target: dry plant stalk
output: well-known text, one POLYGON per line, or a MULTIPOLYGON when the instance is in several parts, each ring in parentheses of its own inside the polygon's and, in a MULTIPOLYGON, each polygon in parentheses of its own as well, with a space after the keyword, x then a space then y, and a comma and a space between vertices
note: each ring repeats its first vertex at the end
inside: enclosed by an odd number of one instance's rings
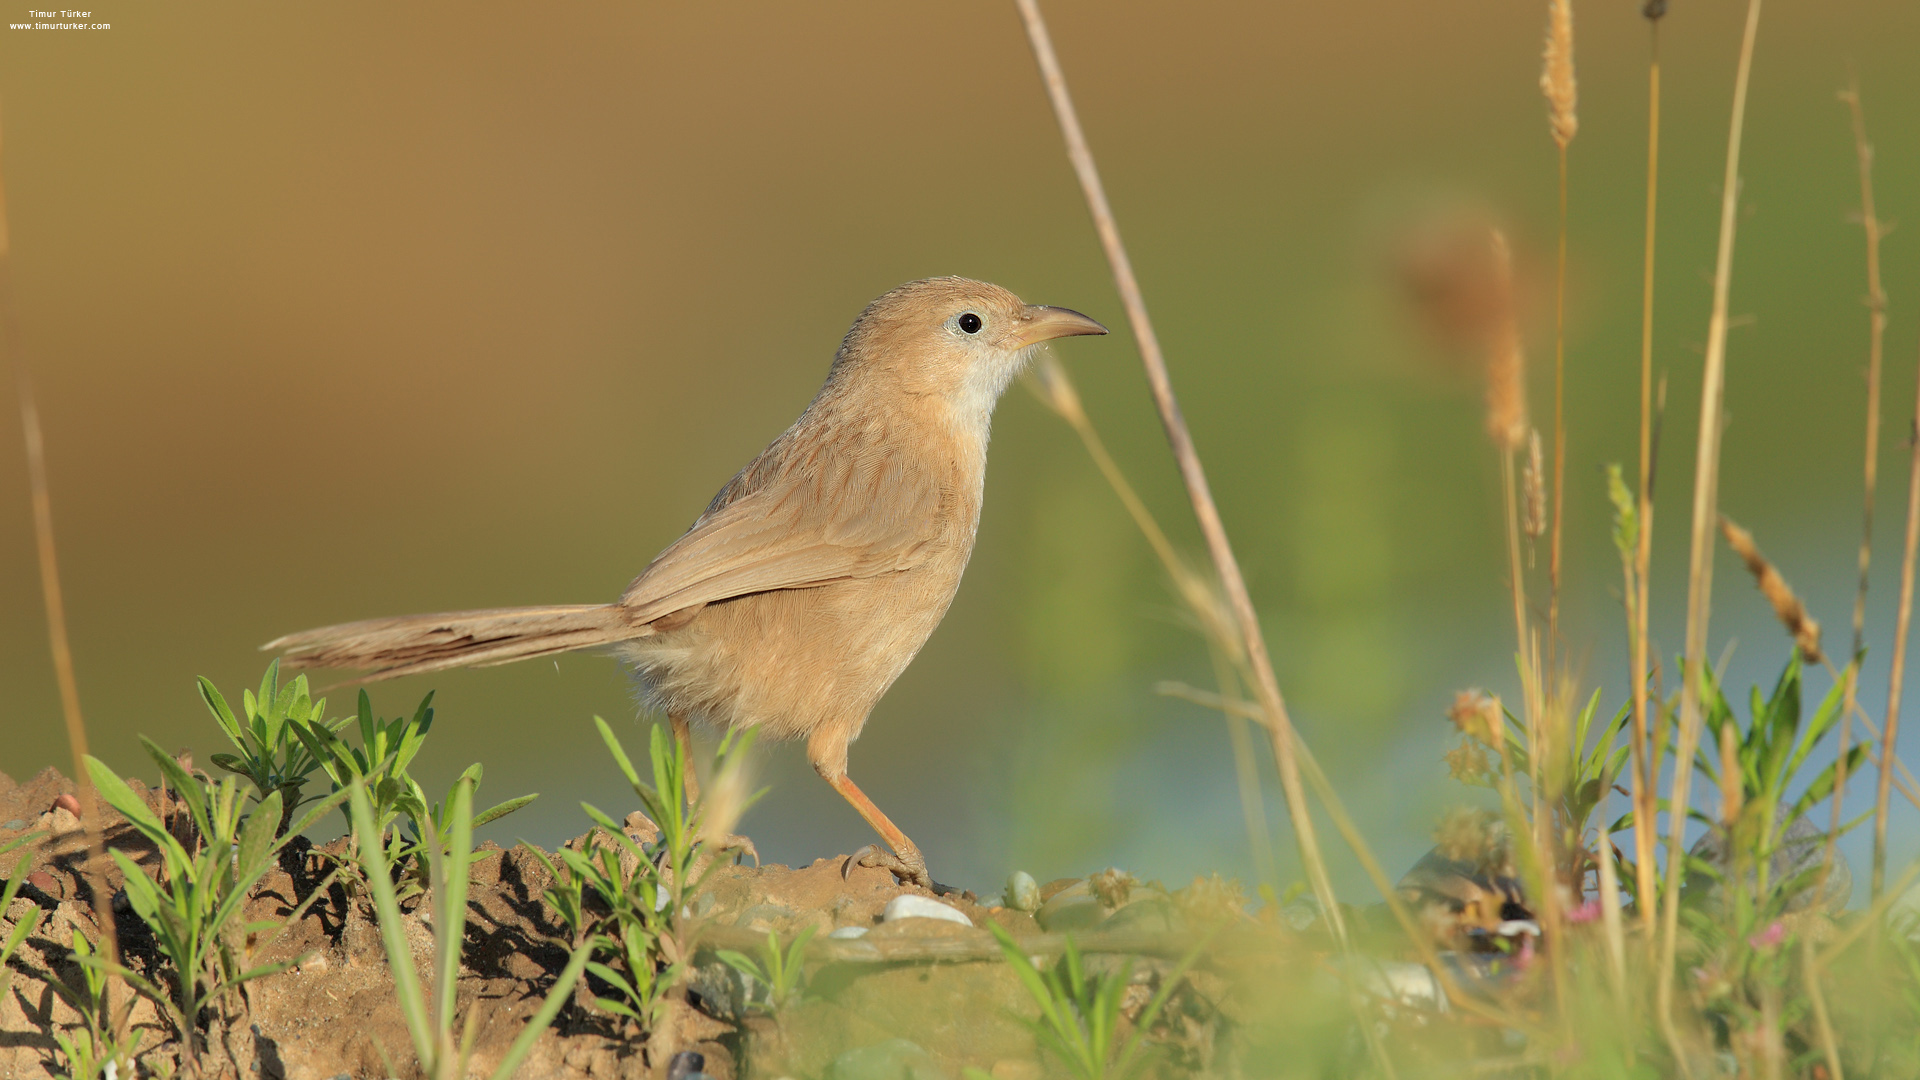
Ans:
MULTIPOLYGON (((99 935, 98 952, 109 965, 120 964, 120 950, 107 881, 102 806, 84 763, 90 749, 78 696, 55 547, 42 432, 32 388, 20 347, 12 284, 10 244, 3 172, 0 175, 0 324, 0 335, 7 357, 16 365, 39 565, 50 646, 74 768, 74 779, 89 849, 85 872, 99 935)), ((124 1010, 115 1005, 124 996, 120 979, 110 965, 106 982, 108 1021, 117 1041, 124 1038, 132 1002, 129 997, 124 1010)))
POLYGON ((1524 445, 1529 428, 1525 387, 1525 360, 1513 295, 1511 250, 1504 233, 1498 229, 1492 229, 1489 236, 1493 276, 1492 312, 1487 331, 1487 432, 1504 455, 1516 452, 1524 445))
POLYGON ((1549 19, 1544 51, 1540 87, 1548 102, 1551 133, 1558 147, 1564 150, 1577 134, 1577 87, 1574 69, 1573 17, 1570 0, 1549 0, 1548 9, 1549 19))
POLYGON ((1740 151, 1761 0, 1749 0, 1737 68, 1725 163, 1712 304, 1702 382, 1690 540, 1687 613, 1679 730, 1676 747, 1676 768, 1671 790, 1665 891, 1662 904, 1656 1011, 1661 1028, 1683 1072, 1690 1072, 1673 1015, 1679 912, 1679 886, 1684 864, 1685 838, 1693 761, 1699 738, 1712 581, 1713 527, 1715 521, 1725 382, 1725 359, 1733 249, 1738 215, 1740 151))
POLYGON ((1262 709, 1296 840, 1309 881, 1340 941, 1346 942, 1346 927, 1339 912, 1302 784, 1296 750, 1299 743, 1275 676, 1259 622, 1170 380, 1165 361, 1057 57, 1036 0, 1016 0, 1073 168, 1079 181, 1139 348, 1149 386, 1217 575, 1231 605, 1251 683, 1262 709))
MULTIPOLYGON (((1216 678, 1224 693, 1231 693, 1235 682, 1233 660, 1227 653, 1238 646, 1231 618, 1218 591, 1179 554, 1118 466, 1092 424, 1069 376, 1051 352, 1043 352, 1032 369, 1038 395, 1043 403, 1071 426, 1166 570, 1177 594, 1196 616, 1214 662, 1216 678)), ((1245 716, 1228 712, 1226 719, 1250 845, 1260 879, 1278 886, 1259 778, 1245 716)))
POLYGON ((1567 239, 1567 151, 1578 129, 1571 0, 1549 0, 1549 19, 1540 85, 1549 105, 1550 129, 1558 151, 1559 215, 1556 305, 1553 510, 1549 560, 1549 607, 1547 644, 1549 663, 1557 646, 1562 557, 1565 455, 1564 390, 1567 239))
POLYGON ((1853 615, 1852 662, 1847 669, 1829 830, 1820 874, 1823 884, 1835 860, 1848 778, 1847 762, 1853 718, 1857 705, 1858 678, 1865 651, 1864 629, 1877 487, 1881 385, 1886 319, 1886 296, 1881 282, 1880 243, 1885 234, 1877 216, 1872 179, 1873 148, 1868 139, 1857 81, 1838 95, 1849 110, 1861 188, 1861 223, 1865 234, 1869 317, 1869 336, 1863 482, 1863 526, 1857 561, 1858 578, 1853 615))
POLYGON ((1632 588, 1633 598, 1630 634, 1633 725, 1630 744, 1633 773, 1632 795, 1635 825, 1636 912, 1650 941, 1654 924, 1657 890, 1655 862, 1658 760, 1650 753, 1647 683, 1649 679, 1649 583, 1653 521, 1653 396, 1652 357, 1660 116, 1660 67, 1658 47, 1658 21, 1665 12, 1665 0, 1650 0, 1643 12, 1650 26, 1648 149, 1643 278, 1638 509, 1632 588))
POLYGON ((1750 532, 1721 514, 1720 527, 1730 547, 1739 555, 1754 578, 1758 588, 1773 608, 1776 616, 1794 639, 1803 657, 1810 663, 1820 664, 1824 658, 1820 648, 1820 628, 1818 623, 1807 611, 1804 604, 1773 565, 1758 548, 1750 532))
POLYGON ((1910 474, 1899 605, 1889 681, 1889 697, 1880 744, 1874 823, 1874 843, 1871 873, 1870 897, 1878 900, 1884 888, 1888 813, 1896 754, 1899 714, 1911 620, 1915 575, 1916 551, 1920 549, 1920 388, 1916 389, 1915 420, 1909 430, 1910 474))

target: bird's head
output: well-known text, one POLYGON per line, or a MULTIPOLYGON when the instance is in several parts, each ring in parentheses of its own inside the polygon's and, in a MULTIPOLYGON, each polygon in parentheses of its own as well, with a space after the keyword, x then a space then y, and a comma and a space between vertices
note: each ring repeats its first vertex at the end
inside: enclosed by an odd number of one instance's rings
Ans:
POLYGON ((835 361, 835 375, 887 384, 912 394, 941 394, 965 417, 985 422, 1002 392, 1040 344, 1060 337, 1109 333, 1101 323, 1070 309, 1028 304, 998 285, 957 277, 922 279, 899 286, 872 302, 851 328, 835 361))

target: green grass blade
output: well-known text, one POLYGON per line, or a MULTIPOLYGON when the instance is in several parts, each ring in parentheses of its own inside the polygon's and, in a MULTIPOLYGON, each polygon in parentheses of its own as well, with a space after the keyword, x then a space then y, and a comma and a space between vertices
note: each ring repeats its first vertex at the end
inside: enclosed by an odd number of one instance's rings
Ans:
POLYGON ((406 937, 398 903, 373 817, 373 811, 362 784, 356 782, 350 790, 350 812, 366 878, 373 893, 381 933, 400 1006, 421 1067, 432 1075, 437 1045, 425 997, 406 937))

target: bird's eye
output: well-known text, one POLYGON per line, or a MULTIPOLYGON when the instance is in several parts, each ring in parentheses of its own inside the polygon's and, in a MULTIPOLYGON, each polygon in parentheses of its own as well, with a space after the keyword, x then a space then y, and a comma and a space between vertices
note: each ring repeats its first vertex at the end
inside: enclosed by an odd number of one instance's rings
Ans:
POLYGON ((959 317, 958 322, 959 327, 967 334, 975 334, 979 332, 983 324, 981 319, 976 313, 966 312, 959 317))

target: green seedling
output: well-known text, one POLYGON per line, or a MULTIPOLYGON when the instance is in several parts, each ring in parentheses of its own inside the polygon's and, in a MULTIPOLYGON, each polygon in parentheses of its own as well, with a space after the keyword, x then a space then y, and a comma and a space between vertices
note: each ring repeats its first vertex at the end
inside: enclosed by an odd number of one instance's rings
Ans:
MULTIPOLYGON (((251 815, 244 812, 246 799, 232 776, 216 784, 193 777, 149 738, 141 741, 172 789, 186 802, 200 840, 190 852, 115 772, 95 757, 85 759, 89 774, 104 799, 156 847, 161 857, 161 880, 157 882, 121 850, 110 851, 125 876, 127 898, 134 912, 150 929, 172 972, 172 989, 116 964, 116 972, 163 1009, 192 1057, 199 1016, 214 1000, 252 980, 288 969, 305 957, 252 967, 250 953, 303 916, 308 905, 325 892, 329 877, 284 921, 237 923, 252 888, 273 864, 280 849, 345 798, 341 793, 319 801, 288 832, 275 836, 282 814, 280 790, 270 790, 251 815)), ((84 963, 100 965, 105 958, 89 957, 84 963)))
POLYGON ((131 1075, 133 1061, 142 1040, 142 1032, 129 1029, 124 1042, 116 1040, 107 997, 108 972, 105 965, 95 962, 92 944, 76 927, 72 935, 71 954, 81 970, 82 986, 74 987, 61 980, 49 979, 49 984, 82 1018, 82 1026, 66 1031, 55 1030, 52 1035, 64 1058, 65 1076, 73 1080, 91 1080, 109 1072, 131 1075))
MULTIPOLYGON (((1181 981, 1213 936, 1206 936, 1163 977, 1160 987, 1135 1020, 1132 1033, 1123 1041, 1118 1035, 1125 992, 1130 984, 1133 962, 1129 957, 1116 972, 1089 973, 1071 936, 1067 936, 1061 960, 1050 968, 1038 968, 1011 933, 996 922, 988 922, 988 928, 995 936, 1005 957, 1040 1012, 1038 1019, 1027 1022, 1042 1047, 1061 1061, 1072 1075, 1083 1080, 1104 1080, 1127 1077, 1142 1064, 1143 1039, 1181 981)), ((970 1069, 969 1080, 978 1080, 982 1070, 970 1069)))
MULTIPOLYGON (((1849 673, 1843 672, 1810 717, 1802 717, 1802 663, 1796 650, 1765 699, 1757 686, 1750 693, 1750 715, 1744 726, 1735 715, 1711 670, 1706 671, 1704 738, 1693 764, 1723 797, 1738 791, 1733 820, 1713 819, 1696 810, 1690 815, 1712 827, 1725 830, 1730 861, 1724 871, 1698 859, 1688 860, 1690 874, 1721 882, 1733 915, 1732 924, 1743 936, 1778 916, 1817 882, 1822 867, 1812 865, 1782 880, 1773 876, 1773 859, 1783 849, 1786 830, 1832 794, 1840 761, 1829 761, 1802 784, 1799 775, 1807 766, 1814 748, 1839 723, 1849 673), (1723 746, 1732 748, 1734 774, 1723 776, 1723 746)), ((1848 749, 1846 768, 1857 774, 1870 750, 1863 742, 1848 749)))
POLYGON ((809 925, 783 950, 776 934, 770 929, 758 960, 735 950, 717 950, 717 957, 749 980, 748 989, 750 995, 755 982, 765 987, 765 1004, 768 1010, 776 1012, 797 998, 804 972, 803 958, 805 948, 816 929, 809 925))
POLYGON ((282 687, 277 685, 278 659, 268 665, 257 696, 252 690, 243 691, 244 722, 237 717, 213 683, 203 676, 197 680, 201 697, 237 753, 215 753, 209 758, 217 767, 253 782, 258 800, 278 790, 282 800, 281 833, 286 831, 296 810, 314 797, 303 795, 305 785, 321 763, 310 746, 295 735, 302 727, 315 727, 332 732, 346 721, 324 722, 325 699, 312 700, 305 674, 282 687))
MULTIPOLYGON (((375 807, 364 782, 350 781, 348 792, 349 812, 356 835, 365 878, 369 882, 395 988, 420 1069, 429 1080, 466 1080, 473 1038, 472 1019, 456 1028, 456 994, 465 924, 472 849, 472 782, 464 778, 456 784, 445 809, 448 845, 427 844, 434 945, 431 986, 423 986, 415 966, 397 896, 380 839, 375 807)), ((491 1073, 492 1080, 505 1080, 513 1075, 540 1035, 552 1024, 590 958, 590 945, 574 947, 570 960, 536 1012, 491 1073)))
MULTIPOLYGON (((33 906, 12 928, 4 940, 0 940, 0 996, 4 996, 10 988, 12 976, 11 959, 22 943, 39 925, 44 912, 37 906, 33 906)), ((32 860, 30 856, 23 856, 16 863, 4 887, 0 887, 0 916, 10 909, 31 869, 32 860)), ((6 855, 20 848, 36 842, 45 836, 44 831, 26 834, 0 846, 0 856, 6 855)))
MULTIPOLYGON (((670 991, 686 975, 691 950, 688 904, 719 860, 702 861, 710 809, 702 802, 687 803, 682 794, 691 765, 683 748, 657 725, 650 733, 649 754, 653 785, 644 783, 609 724, 596 716, 595 723, 612 756, 661 835, 650 845, 637 844, 609 815, 584 802, 581 807, 599 827, 582 850, 563 848, 557 854, 565 873, 537 849, 529 848, 545 863, 555 882, 543 895, 567 927, 573 944, 592 943, 598 958, 589 970, 621 996, 595 998, 600 1009, 630 1018, 650 1030, 659 1023, 670 991)), ((716 790, 736 785, 752 735, 724 738, 718 752, 716 790)), ((760 796, 757 792, 735 807, 739 812, 760 796)))
MULTIPOLYGON (((409 819, 403 827, 403 842, 395 846, 399 858, 408 858, 413 868, 403 879, 400 896, 403 901, 423 889, 429 876, 428 849, 435 845, 442 855, 449 853, 453 842, 451 804, 463 784, 476 793, 483 776, 483 765, 476 763, 465 770, 438 804, 430 802, 421 786, 411 776, 406 777, 407 791, 400 800, 399 808, 409 819)), ((502 818, 535 801, 538 795, 523 795, 495 805, 472 817, 471 828, 477 828, 502 818)))
MULTIPOLYGON (((358 696, 356 717, 360 746, 351 746, 337 734, 345 724, 290 723, 295 738, 309 751, 333 784, 335 794, 358 782, 369 792, 377 827, 375 835, 387 843, 395 820, 413 791, 407 768, 419 750, 434 721, 433 692, 427 692, 412 716, 385 721, 375 717, 368 694, 363 688, 358 696)), ((389 853, 389 861, 398 861, 398 851, 389 853)), ((420 815, 425 817, 424 799, 420 800, 420 815)))

